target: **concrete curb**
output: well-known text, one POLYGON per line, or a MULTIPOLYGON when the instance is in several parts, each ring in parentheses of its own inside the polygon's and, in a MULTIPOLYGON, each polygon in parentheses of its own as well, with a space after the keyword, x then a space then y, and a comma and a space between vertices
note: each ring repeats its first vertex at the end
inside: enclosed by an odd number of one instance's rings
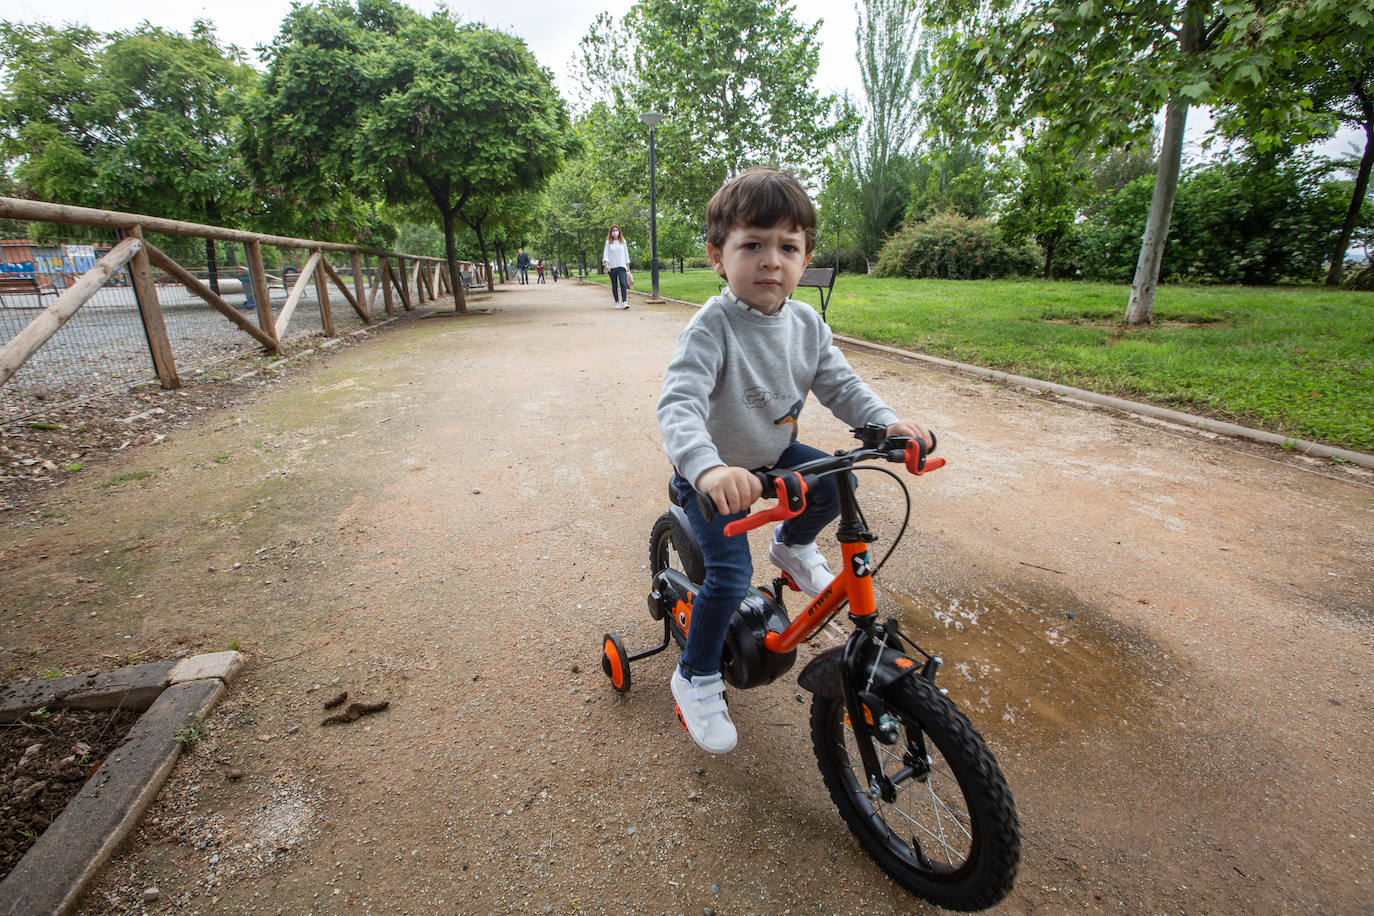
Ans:
POLYGON ((126 738, 0 884, 0 915, 33 916, 67 912, 149 807, 171 771, 184 744, 177 734, 209 713, 243 665, 239 652, 221 652, 100 674, 55 679, 8 688, 0 696, 0 721, 28 702, 21 715, 40 706, 94 708, 146 708, 126 738))

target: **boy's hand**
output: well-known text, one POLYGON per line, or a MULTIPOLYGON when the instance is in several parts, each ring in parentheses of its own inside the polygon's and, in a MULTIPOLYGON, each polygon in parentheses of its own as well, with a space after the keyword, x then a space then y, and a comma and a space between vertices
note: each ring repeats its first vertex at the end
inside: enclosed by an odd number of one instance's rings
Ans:
POLYGON ((932 440, 929 432, 920 422, 899 420, 887 427, 886 432, 887 437, 898 437, 896 436, 919 438, 929 446, 932 440))
POLYGON ((744 468, 719 465, 701 473, 695 484, 695 488, 710 497, 721 514, 733 514, 745 511, 762 496, 762 486, 752 473, 744 468))

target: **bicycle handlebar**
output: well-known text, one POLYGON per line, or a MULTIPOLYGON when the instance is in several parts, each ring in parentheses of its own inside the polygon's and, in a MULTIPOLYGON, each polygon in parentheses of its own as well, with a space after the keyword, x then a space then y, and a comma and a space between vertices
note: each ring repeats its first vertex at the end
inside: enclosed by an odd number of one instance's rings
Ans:
MULTIPOLYGON (((921 438, 903 437, 886 437, 884 427, 870 426, 851 430, 864 445, 860 448, 811 461, 793 468, 753 473, 763 486, 763 498, 776 498, 779 502, 773 508, 756 512, 726 524, 724 531, 726 537, 743 533, 773 521, 787 520, 799 514, 805 509, 805 494, 823 476, 852 467, 860 461, 874 459, 904 463, 909 473, 918 476, 945 466, 945 458, 929 456, 936 448, 936 435, 932 432, 929 448, 921 438)), ((698 493, 698 507, 708 523, 714 519, 716 511, 714 503, 706 494, 698 493)))

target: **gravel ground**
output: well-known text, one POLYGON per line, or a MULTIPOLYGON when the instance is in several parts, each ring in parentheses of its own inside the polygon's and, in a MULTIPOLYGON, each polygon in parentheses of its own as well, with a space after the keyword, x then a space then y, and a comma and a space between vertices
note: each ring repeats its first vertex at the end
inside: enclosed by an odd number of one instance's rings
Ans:
MULTIPOLYGON (((250 661, 138 829, 83 900, 80 913, 905 913, 930 911, 886 879, 847 833, 821 786, 809 745, 806 698, 789 678, 731 696, 742 744, 720 759, 701 755, 675 722, 666 685, 673 651, 635 663, 630 694, 613 693, 597 666, 601 633, 619 631, 634 651, 657 636, 645 611, 647 534, 661 507, 666 471, 652 418, 660 374, 688 312, 672 305, 612 311, 602 289, 562 283, 499 292, 493 314, 410 321, 262 387, 249 401, 213 410, 14 508, 0 534, 6 636, 0 658, 17 676, 239 645, 250 661), (332 726, 325 704, 340 692, 386 709, 332 726)), ((1369 766, 1374 695, 1374 479, 1355 470, 1234 449, 1230 443, 867 356, 853 363, 888 401, 937 428, 949 467, 915 481, 916 527, 883 572, 884 606, 947 662, 941 681, 994 748, 1017 800, 1026 846, 1020 879, 998 912, 1365 913, 1373 909, 1369 766)), ((875 477, 864 507, 881 534, 896 530, 894 490, 875 477)), ((814 403, 802 418, 807 441, 844 448, 846 433, 814 403)))

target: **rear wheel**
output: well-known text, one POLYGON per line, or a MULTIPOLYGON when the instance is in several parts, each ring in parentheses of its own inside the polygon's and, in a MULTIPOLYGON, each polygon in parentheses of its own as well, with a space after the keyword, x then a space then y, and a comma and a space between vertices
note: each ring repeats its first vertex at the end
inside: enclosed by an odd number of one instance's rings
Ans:
POLYGON ((980 910, 994 905, 1010 891, 1019 866, 1020 846, 1019 827, 1010 792, 992 754, 964 715, 926 680, 910 677, 895 684, 886 697, 897 736, 892 745, 873 740, 881 768, 895 788, 895 799, 888 801, 870 796, 857 742, 842 698, 814 696, 810 721, 814 746, 822 776, 847 825, 878 864, 908 890, 942 907, 960 910, 980 910))
MULTIPOLYGON (((700 582, 700 573, 694 578, 686 560, 675 541, 675 527, 672 515, 665 512, 655 523, 652 529, 649 550, 651 575, 655 575, 665 569, 672 569, 686 576, 692 581, 700 582)), ((680 649, 685 646, 686 639, 675 620, 670 630, 680 649)))

